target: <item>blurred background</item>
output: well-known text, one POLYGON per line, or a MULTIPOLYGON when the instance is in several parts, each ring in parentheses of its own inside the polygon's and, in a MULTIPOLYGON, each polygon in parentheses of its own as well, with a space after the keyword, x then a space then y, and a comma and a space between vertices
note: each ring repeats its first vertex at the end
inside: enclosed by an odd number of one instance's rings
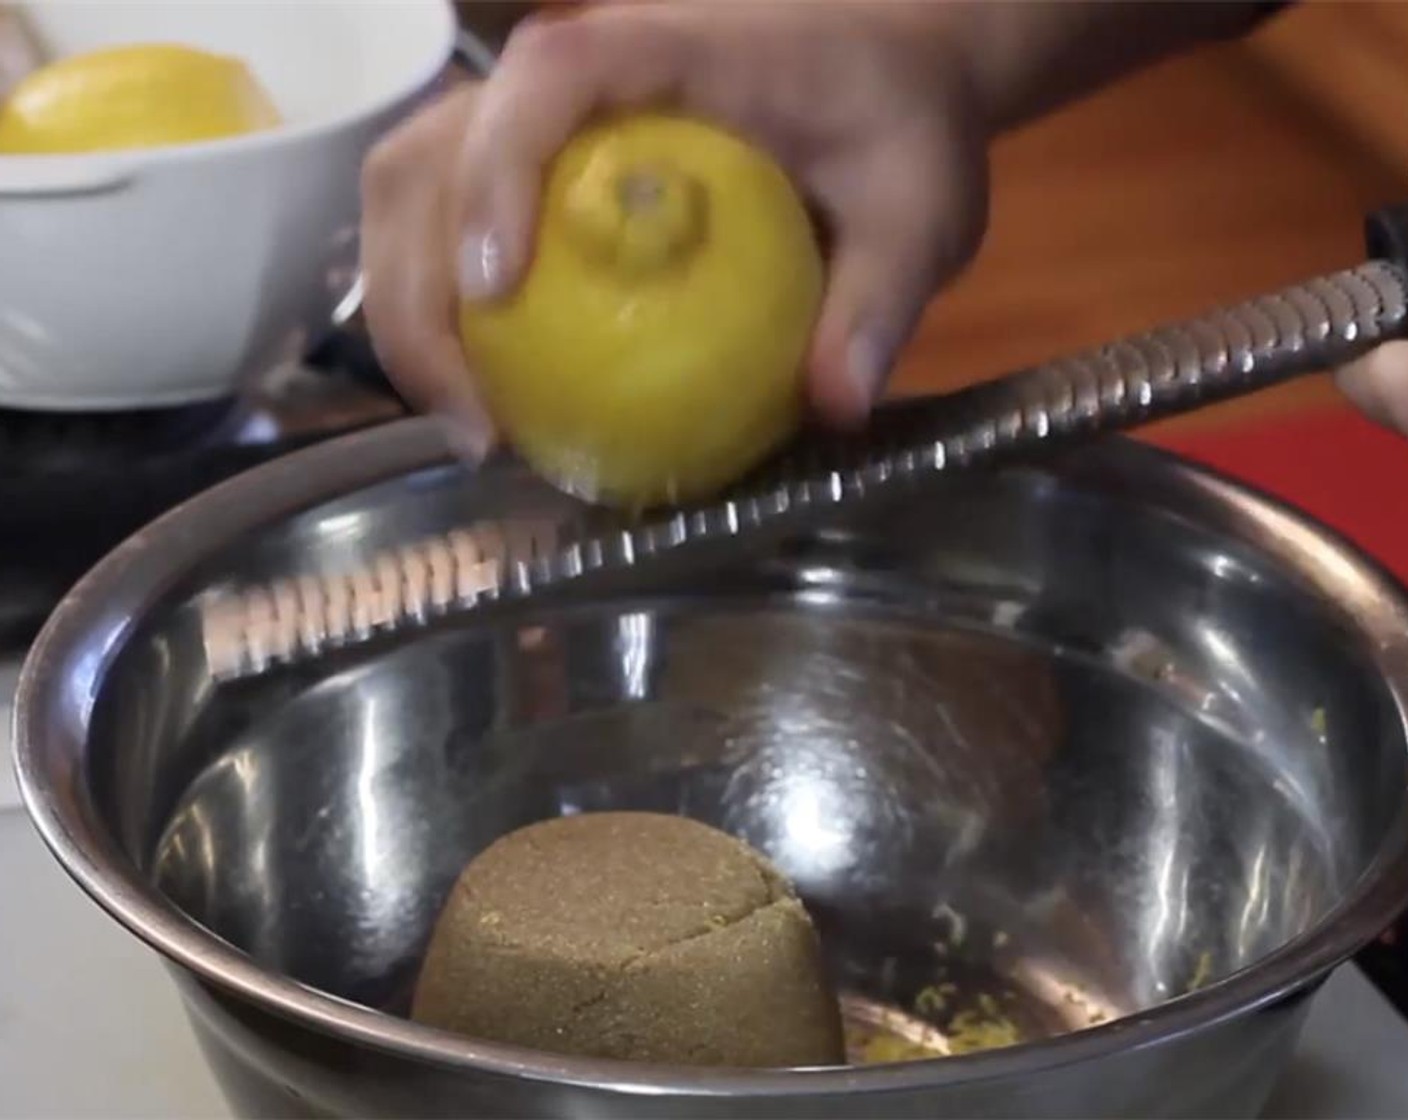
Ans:
MULTIPOLYGON (((1310 3, 1291 8, 1247 39, 1204 50, 1145 73, 999 143, 994 158, 995 201, 989 239, 971 273, 935 307, 900 379, 903 390, 929 389, 995 373, 1156 321, 1189 313, 1357 259, 1363 211, 1408 193, 1408 75, 1401 64, 1408 47, 1408 5, 1394 2, 1310 3)), ((1330 401, 1326 385, 1292 387, 1252 406, 1257 412, 1330 401)))
MULTIPOLYGON (((971 271, 932 308, 898 378, 897 392, 933 392, 1354 262, 1360 253, 1364 212, 1408 195, 1408 3, 1310 1, 1288 9, 1251 36, 1164 64, 998 143, 994 161, 995 200, 989 238, 971 271)), ((1361 543, 1404 578, 1408 570, 1408 445, 1351 414, 1327 379, 1315 379, 1162 426, 1148 435, 1293 500, 1361 543)))

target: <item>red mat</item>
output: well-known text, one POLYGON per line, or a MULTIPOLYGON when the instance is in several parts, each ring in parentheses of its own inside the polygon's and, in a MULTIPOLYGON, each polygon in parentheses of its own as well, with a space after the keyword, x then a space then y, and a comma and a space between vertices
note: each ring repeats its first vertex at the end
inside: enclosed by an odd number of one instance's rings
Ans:
POLYGON ((1159 437, 1156 441, 1297 506, 1345 535, 1408 583, 1408 440, 1369 423, 1346 406, 1308 409, 1180 430, 1159 437))

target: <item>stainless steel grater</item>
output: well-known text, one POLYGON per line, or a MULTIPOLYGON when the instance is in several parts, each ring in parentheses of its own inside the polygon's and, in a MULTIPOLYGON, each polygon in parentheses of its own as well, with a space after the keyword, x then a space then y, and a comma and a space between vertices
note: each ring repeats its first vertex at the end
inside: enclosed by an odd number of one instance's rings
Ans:
POLYGON ((972 466, 1010 461, 1255 391, 1345 362, 1389 339, 1408 335, 1408 270, 1404 269, 1402 212, 1387 212, 1370 219, 1370 250, 1377 259, 1178 324, 1163 327, 1012 374, 969 389, 881 409, 863 434, 851 437, 806 434, 774 462, 715 503, 664 511, 632 523, 584 506, 580 524, 505 525, 480 522, 458 531, 416 542, 343 574, 298 577, 225 595, 201 607, 209 669, 219 680, 245 676, 507 600, 526 599, 559 589, 596 593, 635 582, 649 566, 669 560, 704 563, 710 547, 728 553, 764 534, 792 532, 843 503, 865 502, 972 466))

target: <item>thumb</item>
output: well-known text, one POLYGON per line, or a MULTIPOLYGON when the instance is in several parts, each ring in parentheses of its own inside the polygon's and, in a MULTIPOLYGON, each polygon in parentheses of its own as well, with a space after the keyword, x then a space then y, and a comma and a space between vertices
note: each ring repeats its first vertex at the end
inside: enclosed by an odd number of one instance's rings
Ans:
POLYGON ((1354 405, 1374 421, 1408 436, 1408 342, 1396 341, 1379 346, 1364 357, 1338 371, 1336 376, 1337 384, 1354 405))

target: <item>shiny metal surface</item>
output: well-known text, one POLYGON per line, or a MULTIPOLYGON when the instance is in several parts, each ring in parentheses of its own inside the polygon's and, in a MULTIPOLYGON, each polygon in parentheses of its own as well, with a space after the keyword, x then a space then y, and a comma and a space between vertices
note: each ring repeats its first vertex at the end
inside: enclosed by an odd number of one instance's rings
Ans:
POLYGON ((1408 273, 1397 263, 1374 261, 1354 268, 941 397, 882 411, 859 439, 807 438, 724 500, 640 520, 595 516, 575 524, 479 523, 452 534, 397 542, 370 565, 311 576, 294 569, 273 586, 241 589, 208 605, 204 624, 208 661, 221 679, 249 674, 502 599, 532 597, 563 584, 587 581, 599 593, 636 578, 639 567, 722 544, 729 547, 739 535, 802 530, 821 513, 895 492, 958 469, 1012 459, 1191 409, 1339 364, 1408 328, 1408 273))
POLYGON ((949 485, 741 552, 713 574, 657 569, 627 594, 512 603, 233 683, 215 683, 203 658, 200 603, 290 569, 343 571, 399 541, 484 518, 553 522, 580 516, 570 500, 505 465, 474 472, 448 465, 429 424, 412 420, 297 454, 235 480, 140 533, 78 587, 53 618, 24 669, 16 720, 19 779, 31 814, 58 858, 102 905, 171 960, 199 1038, 232 1098, 249 1115, 960 1115, 1253 1116, 1269 1091, 1321 979, 1408 903, 1408 607, 1400 591, 1350 551, 1287 512, 1151 451, 1122 443, 1088 448, 1040 468, 956 476, 949 485), (552 814, 626 805, 689 813, 747 836, 792 876, 816 915, 840 981, 852 999, 951 1034, 956 1011, 995 1007, 1030 1041, 1008 1049, 904 1065, 817 1071, 685 1071, 552 1057, 440 1035, 400 1018, 435 909, 461 863, 506 829, 552 814))

